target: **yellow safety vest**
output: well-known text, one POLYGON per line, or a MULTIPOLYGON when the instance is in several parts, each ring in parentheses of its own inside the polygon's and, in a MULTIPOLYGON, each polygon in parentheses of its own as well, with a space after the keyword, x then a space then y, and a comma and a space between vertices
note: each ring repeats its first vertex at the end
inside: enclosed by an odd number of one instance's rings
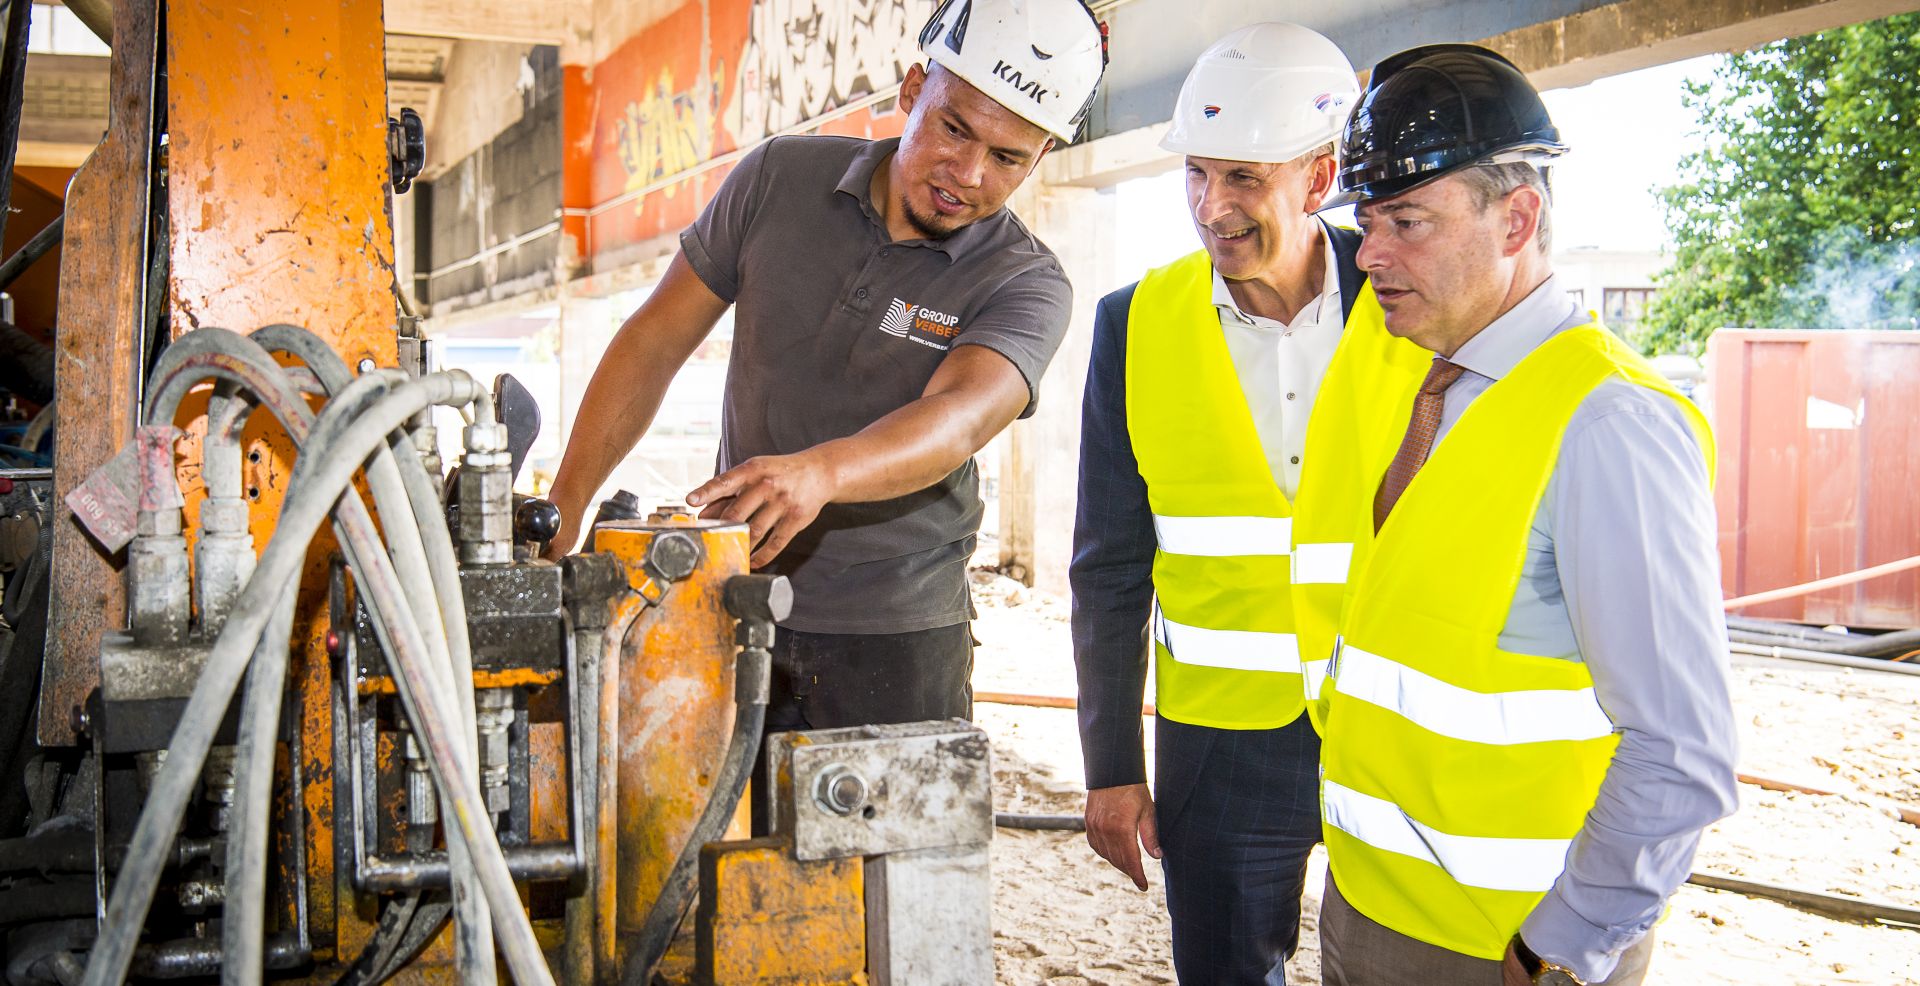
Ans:
MULTIPOLYGON (((1303 708, 1301 641, 1297 637, 1293 581, 1333 588, 1334 605, 1346 576, 1346 554, 1340 545, 1316 545, 1296 554, 1293 535, 1294 509, 1274 481, 1212 303, 1213 268, 1204 250, 1149 273, 1136 289, 1129 312, 1125 386, 1129 434, 1152 510, 1158 548, 1152 573, 1157 597, 1153 623, 1158 712, 1178 722, 1228 729, 1273 729, 1295 720, 1303 708)), ((1388 458, 1406 418, 1374 413, 1373 401, 1414 388, 1428 364, 1421 350, 1388 334, 1370 285, 1357 295, 1331 365, 1312 407, 1299 499, 1310 503, 1320 464, 1386 443, 1388 458)), ((1331 646, 1334 616, 1326 614, 1311 624, 1326 627, 1324 648, 1331 646)))
MULTIPOLYGON (((1495 960, 1564 869, 1566 851, 1594 802, 1617 742, 1612 722, 1597 702, 1589 669, 1579 661, 1504 652, 1497 645, 1522 569, 1531 522, 1553 472, 1564 430, 1580 402, 1603 381, 1619 377, 1670 396, 1690 418, 1712 474, 1713 442, 1705 417, 1634 352, 1595 323, 1552 337, 1473 401, 1396 504, 1357 583, 1325 692, 1322 805, 1331 870, 1341 892, 1362 914, 1402 934, 1463 954, 1495 960)), ((1353 510, 1371 513, 1373 484, 1344 491, 1353 510)))

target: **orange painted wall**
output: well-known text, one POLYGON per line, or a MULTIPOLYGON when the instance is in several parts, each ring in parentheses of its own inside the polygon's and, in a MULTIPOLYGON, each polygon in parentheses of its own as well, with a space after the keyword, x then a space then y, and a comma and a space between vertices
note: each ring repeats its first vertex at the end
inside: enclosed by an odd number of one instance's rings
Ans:
POLYGON ((896 85, 917 56, 915 37, 935 6, 932 0, 711 0, 706 4, 691 0, 620 45, 593 67, 569 70, 566 200, 568 228, 588 258, 617 261, 623 249, 677 232, 693 220, 724 179, 736 154, 773 134, 795 130, 875 138, 899 135, 905 120, 888 101, 808 126, 851 102, 896 85), (716 159, 727 161, 693 174, 686 173, 716 159))

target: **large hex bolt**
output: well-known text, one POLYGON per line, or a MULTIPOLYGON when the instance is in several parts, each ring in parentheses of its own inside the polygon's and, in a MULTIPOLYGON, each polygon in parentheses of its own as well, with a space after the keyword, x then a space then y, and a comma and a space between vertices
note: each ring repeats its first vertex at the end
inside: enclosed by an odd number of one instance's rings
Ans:
POLYGON ((703 547, 693 535, 679 531, 669 531, 656 534, 648 545, 643 564, 650 575, 658 581, 675 582, 688 578, 698 567, 703 557, 703 547))
POLYGON ((729 612, 740 620, 776 623, 786 618, 792 610, 793 591, 787 577, 779 575, 746 574, 729 577, 723 591, 724 603, 729 612))
POLYGON ((868 804, 869 787, 865 778, 847 766, 840 764, 830 764, 817 774, 814 786, 814 799, 823 810, 839 816, 849 816, 868 804))

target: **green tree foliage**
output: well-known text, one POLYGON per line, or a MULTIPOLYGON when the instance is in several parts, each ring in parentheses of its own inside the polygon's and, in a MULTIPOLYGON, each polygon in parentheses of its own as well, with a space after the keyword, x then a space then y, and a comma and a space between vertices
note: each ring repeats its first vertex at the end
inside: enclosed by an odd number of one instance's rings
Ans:
POLYGON ((1708 335, 1723 326, 1778 328, 1913 328, 1920 324, 1920 81, 1920 14, 1908 14, 1777 43, 1729 58, 1708 81, 1688 83, 1686 102, 1699 116, 1708 146, 1682 159, 1678 183, 1659 191, 1676 244, 1675 262, 1663 275, 1635 340, 1645 352, 1700 352, 1708 335))

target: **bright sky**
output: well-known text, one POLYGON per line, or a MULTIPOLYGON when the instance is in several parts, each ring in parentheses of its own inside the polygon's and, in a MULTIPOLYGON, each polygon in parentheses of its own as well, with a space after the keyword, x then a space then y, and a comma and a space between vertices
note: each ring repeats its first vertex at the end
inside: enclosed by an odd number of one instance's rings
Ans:
POLYGON ((1584 87, 1548 91, 1542 96, 1571 151, 1554 170, 1556 245, 1564 248, 1585 245, 1624 250, 1661 249, 1669 244, 1664 215, 1651 189, 1674 183, 1680 157, 1702 145, 1694 115, 1682 105, 1684 80, 1706 80, 1724 56, 1714 55, 1656 67, 1597 81, 1584 87))
MULTIPOLYGON (((1548 91, 1543 98, 1572 152, 1554 169, 1556 247, 1592 246, 1612 250, 1658 250, 1668 245, 1664 215, 1651 189, 1672 183, 1681 156, 1701 144, 1695 119, 1682 103, 1682 81, 1707 78, 1723 56, 1715 55, 1669 64, 1596 81, 1583 87, 1548 91)), ((1122 229, 1119 270, 1133 274, 1176 258, 1197 247, 1185 205, 1181 173, 1177 171, 1124 183, 1118 189, 1122 229)))

